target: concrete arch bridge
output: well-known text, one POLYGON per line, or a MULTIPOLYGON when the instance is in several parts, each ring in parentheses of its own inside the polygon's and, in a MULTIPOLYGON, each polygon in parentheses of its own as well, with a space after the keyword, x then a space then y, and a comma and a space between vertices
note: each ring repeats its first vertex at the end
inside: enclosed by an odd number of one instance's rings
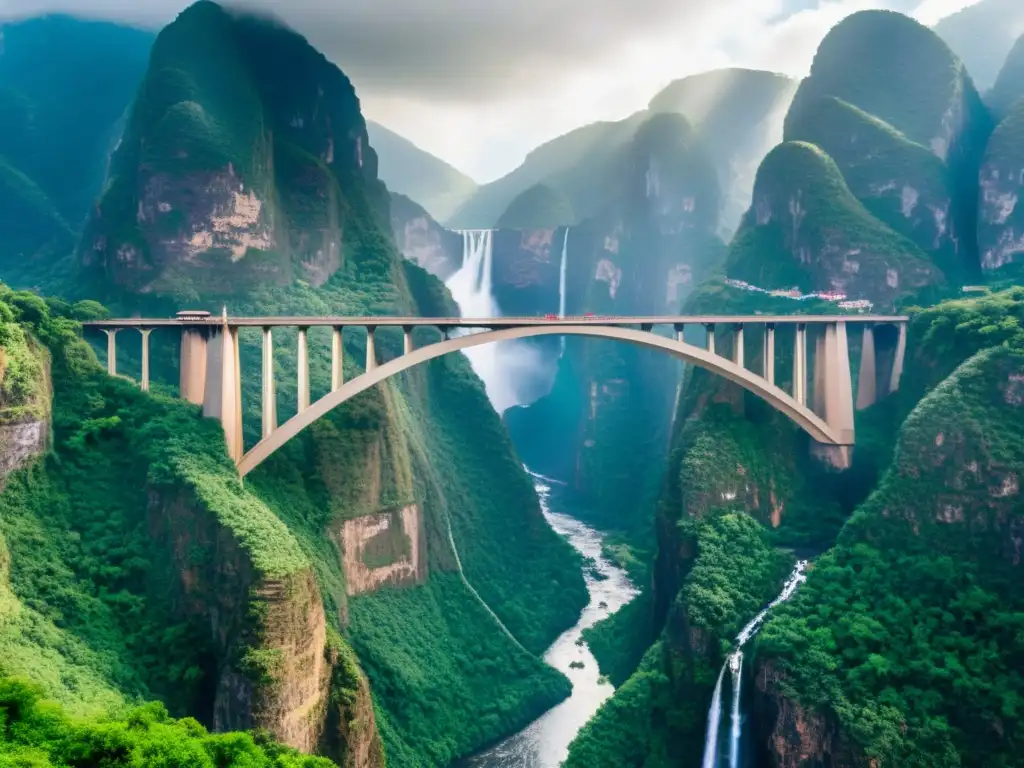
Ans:
POLYGON ((180 328, 180 396, 203 407, 204 416, 219 419, 224 427, 228 451, 243 478, 297 434, 336 407, 394 375, 445 354, 492 342, 552 335, 567 335, 611 339, 657 350, 721 376, 761 398, 808 433, 817 443, 838 448, 840 458, 835 463, 845 464, 854 441, 854 412, 898 388, 905 356, 907 317, 864 315, 785 315, 558 318, 278 317, 221 317, 182 311, 177 318, 130 318, 85 322, 82 326, 104 330, 108 338, 107 370, 116 376, 116 334, 123 329, 137 329, 142 337, 141 389, 149 389, 149 335, 155 327, 180 328), (263 329, 262 402, 262 440, 245 452, 243 441, 238 331, 246 326, 263 329), (282 424, 277 424, 272 335, 274 328, 298 328, 297 356, 298 412, 282 424), (332 390, 318 401, 310 403, 308 329, 319 325, 332 328, 332 390), (365 372, 346 382, 342 377, 343 331, 356 328, 367 333, 365 372), (792 386, 787 392, 775 384, 775 333, 793 333, 794 343, 792 386), (889 376, 879 384, 874 332, 881 326, 895 326, 898 333, 889 376), (404 354, 378 365, 374 341, 375 330, 390 326, 404 329, 404 354), (763 328, 760 372, 744 366, 744 329, 763 328), (854 400, 848 342, 849 326, 859 326, 863 336, 856 404, 854 400), (415 349, 411 332, 420 325, 441 330, 444 340, 415 349), (705 329, 703 347, 684 342, 684 328, 697 325, 705 329), (716 328, 732 330, 729 350, 716 349, 716 328), (808 360, 812 363, 813 402, 808 402, 808 360), (675 331, 671 337, 655 334, 654 328, 669 326, 675 331), (809 359, 807 345, 810 330, 817 349, 809 359), (455 329, 478 330, 469 334, 450 334, 455 329))

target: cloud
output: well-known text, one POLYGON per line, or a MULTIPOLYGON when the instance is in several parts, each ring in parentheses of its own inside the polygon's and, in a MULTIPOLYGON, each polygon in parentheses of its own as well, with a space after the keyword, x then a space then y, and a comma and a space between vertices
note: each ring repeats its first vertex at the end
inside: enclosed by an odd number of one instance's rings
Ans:
MULTIPOLYGON (((850 13, 869 6, 907 9, 918 4, 967 5, 969 0, 513 0, 233 0, 234 7, 272 12, 305 36, 346 72, 355 84, 368 115, 484 181, 509 170, 534 146, 589 121, 620 119, 644 107, 654 93, 673 79, 709 68, 732 65, 754 66, 799 75, 806 71, 817 44, 829 27, 850 13)), ((171 20, 183 6, 178 0, 0 0, 0 17, 58 11, 158 27, 171 20)))

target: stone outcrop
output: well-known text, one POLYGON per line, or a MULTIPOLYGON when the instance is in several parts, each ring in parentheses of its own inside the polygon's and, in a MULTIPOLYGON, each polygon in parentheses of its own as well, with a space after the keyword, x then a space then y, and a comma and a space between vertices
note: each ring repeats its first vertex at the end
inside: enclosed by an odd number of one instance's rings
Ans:
POLYGON ((1021 137, 1024 133, 1024 103, 1018 102, 994 132, 988 145, 980 172, 981 195, 979 203, 978 230, 977 234, 982 268, 987 272, 1020 262, 1024 256, 1024 206, 1019 203, 1024 190, 1024 152, 1021 148, 1021 137))

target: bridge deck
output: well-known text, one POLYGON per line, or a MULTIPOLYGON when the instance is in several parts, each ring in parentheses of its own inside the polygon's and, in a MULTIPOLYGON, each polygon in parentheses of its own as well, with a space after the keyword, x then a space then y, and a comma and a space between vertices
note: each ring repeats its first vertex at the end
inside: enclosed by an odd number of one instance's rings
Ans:
MULTIPOLYGON (((530 326, 577 326, 582 323, 607 326, 666 325, 786 324, 831 323, 901 323, 909 321, 907 316, 859 315, 714 315, 680 316, 585 317, 581 316, 550 319, 540 316, 479 318, 442 317, 346 316, 324 316, 320 317, 300 316, 228 317, 228 325, 232 327, 302 327, 325 326, 333 327, 440 326, 472 328, 512 328, 530 326)), ((222 316, 211 316, 205 319, 180 320, 176 318, 122 318, 82 322, 82 326, 104 328, 200 327, 222 325, 222 316)))

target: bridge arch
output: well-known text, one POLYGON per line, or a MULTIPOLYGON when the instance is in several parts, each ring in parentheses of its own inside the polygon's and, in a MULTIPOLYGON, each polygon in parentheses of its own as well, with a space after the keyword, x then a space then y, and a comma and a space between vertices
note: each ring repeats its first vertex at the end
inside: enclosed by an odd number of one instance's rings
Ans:
POLYGON ((569 335, 616 340, 667 353, 678 359, 722 376, 762 399, 790 419, 820 443, 832 445, 849 445, 827 422, 789 394, 763 377, 724 357, 690 344, 632 328, 596 325, 532 325, 502 328, 455 337, 421 347, 378 366, 345 383, 288 420, 243 455, 238 464, 239 473, 243 478, 291 439, 335 408, 364 391, 408 369, 450 353, 494 342, 542 336, 569 335))

